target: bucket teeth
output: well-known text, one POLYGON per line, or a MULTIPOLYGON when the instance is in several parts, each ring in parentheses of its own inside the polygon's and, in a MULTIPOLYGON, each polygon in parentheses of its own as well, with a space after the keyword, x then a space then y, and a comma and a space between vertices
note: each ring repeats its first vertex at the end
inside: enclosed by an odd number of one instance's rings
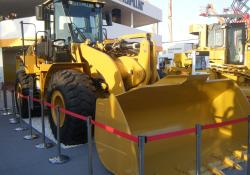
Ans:
POLYGON ((212 163, 208 164, 208 168, 210 173, 214 175, 225 175, 225 174, 222 170, 226 168, 226 166, 224 166, 224 164, 220 161, 219 161, 212 163))
POLYGON ((236 150, 235 152, 234 150, 234 157, 241 160, 247 161, 247 152, 245 151, 236 150))
POLYGON ((228 157, 227 156, 224 160, 224 162, 223 162, 226 166, 234 168, 240 171, 244 169, 240 166, 240 165, 230 158, 228 157))
POLYGON ((226 174, 222 172, 222 171, 215 167, 216 168, 211 168, 210 170, 213 175, 224 175, 226 174))

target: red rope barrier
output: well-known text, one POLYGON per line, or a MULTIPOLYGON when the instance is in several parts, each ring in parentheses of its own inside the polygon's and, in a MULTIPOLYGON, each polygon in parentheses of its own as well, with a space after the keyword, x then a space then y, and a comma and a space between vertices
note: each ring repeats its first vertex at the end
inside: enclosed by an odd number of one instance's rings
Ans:
MULTIPOLYGON (((134 136, 118 130, 109 126, 103 124, 99 122, 92 120, 91 122, 98 127, 105 130, 106 131, 110 133, 112 133, 116 135, 129 140, 134 142, 138 142, 138 137, 134 136)), ((87 120, 87 117, 70 111, 63 108, 60 108, 60 111, 75 118, 85 121, 87 120)), ((51 108, 55 108, 56 106, 45 101, 44 100, 43 104, 51 108)), ((33 101, 41 103, 41 100, 36 98, 32 98, 33 101)), ((23 98, 28 99, 28 97, 21 94, 20 93, 20 97, 23 98)))
POLYGON ((75 118, 85 121, 87 120, 87 117, 85 116, 80 115, 67 110, 63 108, 60 108, 60 111, 75 118))
POLYGON ((35 102, 41 103, 41 100, 36 98, 30 98, 35 102))
MULTIPOLYGON (((160 134, 155 135, 151 136, 147 136, 147 141, 150 142, 157 141, 159 140, 172 138, 185 135, 192 134, 196 132, 196 128, 189 128, 187 129, 186 129, 160 134)), ((138 137, 124 132, 116 129, 107 125, 101 123, 93 120, 91 120, 92 124, 108 132, 116 135, 126 139, 137 143, 138 141, 138 137)), ((220 123, 210 124, 203 125, 202 128, 203 130, 212 129, 213 129, 230 125, 232 125, 248 121, 248 116, 244 118, 234 119, 229 121, 225 121, 220 123)), ((86 121, 87 117, 67 110, 63 108, 60 108, 60 111, 66 114, 81 120, 86 121)), ((54 109, 56 106, 45 101, 42 103, 47 106, 54 109)), ((30 98, 19 93, 17 94, 22 98, 26 99, 30 98)), ((41 103, 41 100, 36 98, 32 98, 33 101, 41 103)), ((247 98, 250 99, 249 95, 247 98)))
POLYGON ((248 120, 248 118, 246 117, 244 118, 234 119, 232 120, 219 123, 211 124, 207 124, 202 127, 203 130, 209 129, 213 129, 226 126, 240 123, 245 122, 249 121, 248 120))
POLYGON ((45 101, 44 102, 43 101, 44 105, 50 107, 51 109, 55 109, 56 106, 45 101))
POLYGON ((147 137, 147 141, 150 142, 156 141, 164 139, 167 139, 175 137, 180 136, 191 134, 196 132, 196 129, 194 128, 188 128, 190 129, 186 129, 170 132, 161 134, 150 136, 147 137))
POLYGON ((18 96, 22 97, 20 98, 28 99, 28 96, 24 96, 23 94, 18 93, 18 96))
POLYGON ((121 137, 137 143, 138 141, 138 137, 131 135, 121 131, 114 128, 101 123, 93 120, 90 122, 96 126, 103 129, 108 132, 119 136, 121 137))

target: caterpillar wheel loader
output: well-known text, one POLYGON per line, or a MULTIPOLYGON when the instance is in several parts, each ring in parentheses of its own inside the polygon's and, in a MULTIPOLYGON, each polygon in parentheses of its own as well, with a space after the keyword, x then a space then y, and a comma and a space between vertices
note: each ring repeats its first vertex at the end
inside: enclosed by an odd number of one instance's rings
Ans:
POLYGON ((249 38, 250 28, 247 28, 246 23, 229 23, 227 24, 214 24, 208 25, 204 24, 198 25, 199 24, 194 24, 190 26, 190 34, 198 35, 199 39, 199 44, 197 48, 193 50, 190 50, 184 53, 175 54, 174 59, 175 66, 171 67, 165 71, 169 74, 192 74, 192 70, 195 69, 195 71, 204 72, 210 73, 210 79, 219 79, 228 78, 234 80, 241 88, 247 96, 250 96, 249 81, 250 83, 250 60, 249 62, 250 55, 249 38), (196 53, 193 58, 192 52, 196 53))
MULTIPOLYGON (((17 74, 17 83, 16 88, 17 92, 27 95, 27 89, 30 88, 27 77, 35 77, 35 95, 53 104, 82 115, 91 116, 97 121, 130 134, 149 136, 166 132, 193 127, 197 123, 203 124, 208 123, 216 123, 247 116, 250 112, 248 101, 235 83, 229 80, 207 80, 207 75, 181 76, 171 76, 159 80, 157 72, 156 48, 150 34, 135 34, 123 36, 116 39, 109 39, 103 38, 102 19, 102 8, 105 4, 98 0, 50 0, 35 8, 37 19, 44 21, 45 31, 37 31, 37 33, 44 33, 43 37, 36 37, 34 45, 23 48, 23 55, 18 56, 21 66, 17 74)), ((170 139, 147 143, 145 147, 145 175, 164 175, 169 174, 174 175, 191 172, 195 169, 195 137, 193 134, 170 139)), ((96 127, 94 131, 95 142, 100 159, 107 169, 114 174, 121 175, 138 175, 137 155, 138 156, 137 144, 106 132, 96 127)), ((240 150, 247 144, 247 123, 240 124, 207 131, 203 133, 202 158, 203 169, 208 170, 209 163, 223 162, 224 156, 230 156, 235 149, 240 150)), ((59 138, 64 144, 69 145, 87 142, 86 122, 71 117, 61 112, 60 117, 60 126, 61 138, 59 138)), ((56 137, 56 120, 55 109, 48 109, 48 116, 52 132, 56 137)), ((27 103, 17 95, 18 106, 22 116, 26 116, 27 103)))

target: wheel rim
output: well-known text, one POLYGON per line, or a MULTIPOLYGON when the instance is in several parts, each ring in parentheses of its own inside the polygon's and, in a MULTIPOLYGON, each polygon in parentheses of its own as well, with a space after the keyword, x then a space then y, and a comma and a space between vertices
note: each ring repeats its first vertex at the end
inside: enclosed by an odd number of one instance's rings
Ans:
MULTIPOLYGON (((56 90, 57 91, 54 91, 52 95, 51 102, 54 106, 59 106, 61 108, 65 108, 65 104, 63 96, 60 91, 56 90)), ((56 110, 54 107, 52 110, 51 108, 51 113, 54 124, 57 126, 56 114, 56 110)), ((65 114, 61 112, 60 113, 60 127, 63 127, 65 119, 65 114)))

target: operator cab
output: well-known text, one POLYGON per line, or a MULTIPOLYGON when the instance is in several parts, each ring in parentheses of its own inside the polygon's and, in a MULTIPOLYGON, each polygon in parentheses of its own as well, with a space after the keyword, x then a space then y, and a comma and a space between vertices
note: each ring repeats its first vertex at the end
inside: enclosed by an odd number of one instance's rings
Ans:
POLYGON ((102 41, 102 11, 101 9, 103 5, 98 3, 93 3, 77 1, 62 1, 54 0, 55 18, 55 39, 64 39, 68 42, 82 43, 84 40, 89 39, 91 42, 102 41))
POLYGON ((247 30, 245 23, 229 23, 225 26, 223 26, 219 24, 215 24, 209 25, 208 30, 208 44, 207 42, 208 47, 212 48, 212 49, 220 51, 222 49, 220 48, 225 48, 225 55, 226 61, 225 59, 225 64, 240 65, 244 65, 246 57, 245 55, 246 35, 246 28, 247 30))
MULTIPOLYGON (((46 59, 50 61, 51 60, 54 62, 67 62, 72 60, 70 49, 70 43, 82 43, 87 39, 93 44, 99 41, 103 41, 102 16, 102 10, 104 3, 100 1, 82 0, 50 0, 36 7, 36 16, 37 20, 44 21, 45 25, 45 39, 37 43, 37 53, 45 52, 47 51, 46 59)), ((108 19, 106 24, 111 25, 111 24, 107 22, 111 20, 108 19)))

